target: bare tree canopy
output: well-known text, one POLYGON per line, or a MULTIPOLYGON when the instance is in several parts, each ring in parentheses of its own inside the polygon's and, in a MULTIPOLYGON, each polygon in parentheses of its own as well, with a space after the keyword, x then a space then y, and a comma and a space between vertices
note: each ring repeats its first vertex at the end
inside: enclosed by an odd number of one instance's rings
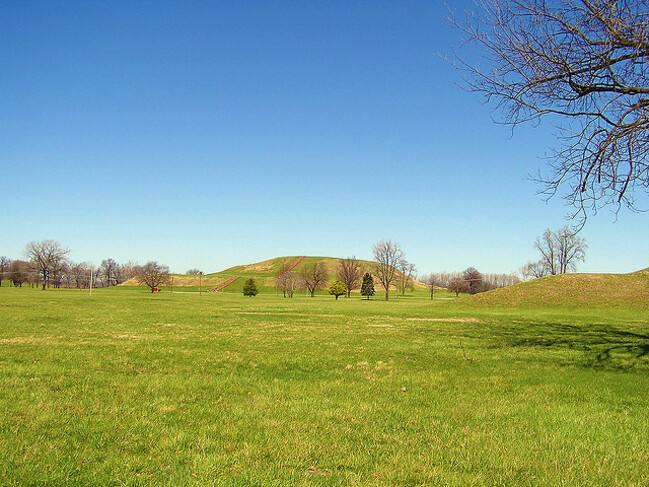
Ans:
POLYGON ((12 261, 8 257, 4 256, 0 256, 0 287, 2 284, 2 280, 6 279, 5 278, 5 272, 7 272, 12 261))
POLYGON ((376 263, 374 267, 376 275, 385 290, 385 300, 389 300, 389 289, 391 284, 395 281, 396 277, 397 266, 404 260, 404 254, 400 247, 397 243, 394 243, 390 240, 378 242, 374 247, 373 252, 376 263))
POLYGON ((29 281, 32 274, 32 269, 29 262, 24 261, 20 260, 13 260, 9 268, 8 273, 10 279, 15 287, 22 287, 22 284, 29 281))
POLYGON ((484 273, 483 276, 483 284, 482 286, 484 291, 488 291, 500 288, 511 286, 520 283, 521 281, 518 275, 514 274, 496 273, 484 273))
POLYGON ((539 261, 533 262, 529 261, 524 265, 523 265, 520 271, 524 279, 535 279, 547 276, 548 275, 547 270, 543 263, 539 261))
POLYGON ((343 259, 339 259, 338 266, 338 279, 345 284, 347 291, 347 297, 350 297, 352 290, 357 289, 360 285, 363 275, 363 271, 359 262, 355 257, 347 258, 343 259))
POLYGON ((483 291, 483 283, 484 277, 478 270, 473 267, 470 267, 463 271, 463 277, 464 281, 468 284, 468 289, 470 294, 475 294, 483 291))
POLYGON ((483 70, 459 59, 458 67, 466 73, 467 89, 485 94, 486 99, 495 102, 504 115, 503 123, 514 125, 547 117, 559 130, 560 145, 549 156, 549 174, 537 177, 547 197, 561 192, 568 203, 576 208, 572 216, 579 216, 584 223, 587 211, 610 205, 644 210, 649 190, 649 2, 641 0, 483 0, 478 2, 481 14, 467 14, 465 22, 452 21, 465 33, 467 40, 485 51, 490 67, 483 70))
POLYGON ((441 275, 433 273, 419 277, 420 282, 426 284, 430 291, 430 296, 431 300, 433 300, 435 287, 439 286, 441 281, 440 276, 441 275))
POLYGON ((400 291, 402 296, 405 295, 406 289, 414 289, 414 278, 416 274, 416 268, 415 264, 407 262, 404 258, 399 262, 398 269, 401 274, 397 276, 398 280, 398 287, 400 291))
POLYGON ((68 274, 68 278, 74 287, 79 288, 88 288, 90 285, 90 280, 92 276, 93 270, 91 264, 85 263, 71 263, 69 267, 68 274))
POLYGON ((309 292, 311 297, 314 297, 315 291, 323 287, 328 278, 326 266, 321 262, 315 262, 304 265, 300 271, 299 275, 303 284, 309 292))
POLYGON ((296 289, 303 285, 303 281, 295 272, 289 271, 283 273, 277 277, 276 284, 276 288, 282 291, 284 297, 292 298, 294 293, 296 289))
POLYGON ((100 265, 99 270, 99 274, 104 280, 106 286, 108 287, 118 285, 120 282, 120 278, 121 274, 120 270, 120 266, 113 258, 109 258, 103 260, 100 265))
POLYGON ((44 290, 51 282, 55 282, 65 262, 65 256, 69 253, 69 249, 64 247, 58 242, 50 240, 39 242, 33 241, 26 245, 25 254, 32 264, 39 278, 42 278, 42 289, 44 290))
POLYGON ((449 281, 447 288, 449 292, 454 292, 457 298, 460 293, 469 293, 470 289, 468 281, 467 281, 460 277, 454 277, 449 281))
POLYGON ((540 252, 540 258, 534 271, 538 273, 539 265, 544 271, 544 275, 549 275, 564 274, 575 271, 577 263, 585 261, 585 253, 587 246, 584 239, 577 236, 567 225, 555 232, 547 228, 542 237, 538 237, 535 243, 535 248, 540 252))
POLYGON ((140 284, 147 286, 151 289, 151 293, 156 288, 160 287, 164 284, 168 283, 170 278, 170 272, 168 266, 160 264, 154 260, 146 264, 139 269, 139 273, 136 277, 140 284))
POLYGON ((122 281, 126 281, 137 276, 137 275, 141 273, 141 267, 139 264, 135 263, 129 261, 129 262, 120 265, 121 277, 122 281))

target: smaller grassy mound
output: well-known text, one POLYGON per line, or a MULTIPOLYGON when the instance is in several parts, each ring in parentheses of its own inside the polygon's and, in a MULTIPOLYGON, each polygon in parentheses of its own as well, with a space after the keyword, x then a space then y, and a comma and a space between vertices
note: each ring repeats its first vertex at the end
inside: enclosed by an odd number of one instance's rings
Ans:
POLYGON ((551 276, 473 296, 467 301, 478 305, 514 307, 543 307, 554 306, 563 307, 574 306, 631 307, 649 309, 649 269, 629 274, 570 274, 551 276))

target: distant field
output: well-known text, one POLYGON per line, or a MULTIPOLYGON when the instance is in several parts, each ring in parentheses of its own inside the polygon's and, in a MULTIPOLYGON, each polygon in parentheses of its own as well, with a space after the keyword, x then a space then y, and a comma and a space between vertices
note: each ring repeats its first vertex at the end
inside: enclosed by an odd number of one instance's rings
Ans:
POLYGON ((0 485, 353 485, 553 485, 649 486, 649 311, 640 304, 623 306, 617 301, 585 306, 531 304, 524 307, 503 307, 515 301, 488 303, 471 298, 428 300, 424 291, 384 303, 379 294, 369 302, 358 298, 334 300, 331 296, 282 298, 270 293, 248 299, 237 293, 152 293, 133 287, 79 291, 0 288, 0 485))

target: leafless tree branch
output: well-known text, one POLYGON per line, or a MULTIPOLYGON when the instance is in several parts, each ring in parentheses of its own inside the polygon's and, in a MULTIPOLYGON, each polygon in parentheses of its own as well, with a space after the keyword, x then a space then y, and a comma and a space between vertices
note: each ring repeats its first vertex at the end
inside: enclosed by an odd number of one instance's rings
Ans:
POLYGON ((465 35, 467 42, 479 46, 490 66, 488 70, 472 65, 456 56, 453 64, 465 74, 465 89, 482 94, 502 112, 502 123, 514 125, 549 117, 559 130, 559 146, 549 155, 549 172, 536 178, 542 188, 541 193, 549 197, 561 192, 568 204, 576 208, 572 216, 584 221, 588 212, 610 205, 617 211, 622 207, 640 211, 646 209, 637 196, 647 197, 649 191, 649 2, 637 0, 478 0, 481 15, 467 13, 463 21, 450 19, 465 35))

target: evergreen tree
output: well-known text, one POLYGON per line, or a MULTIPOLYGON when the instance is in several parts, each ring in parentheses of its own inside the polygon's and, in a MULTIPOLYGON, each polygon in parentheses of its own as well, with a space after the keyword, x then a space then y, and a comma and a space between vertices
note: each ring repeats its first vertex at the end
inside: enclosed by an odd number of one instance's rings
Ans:
POLYGON ((257 295, 258 291, 256 283, 254 278, 248 278, 244 284, 243 289, 243 295, 252 297, 257 295))
POLYGON ((339 296, 344 295, 347 293, 347 289, 346 285, 342 282, 338 280, 337 280, 333 282, 329 288, 329 294, 334 295, 336 299, 337 300, 339 296))
POLYGON ((366 273, 363 278, 361 289, 361 295, 366 296, 368 300, 375 294, 374 283, 371 273, 366 273))

